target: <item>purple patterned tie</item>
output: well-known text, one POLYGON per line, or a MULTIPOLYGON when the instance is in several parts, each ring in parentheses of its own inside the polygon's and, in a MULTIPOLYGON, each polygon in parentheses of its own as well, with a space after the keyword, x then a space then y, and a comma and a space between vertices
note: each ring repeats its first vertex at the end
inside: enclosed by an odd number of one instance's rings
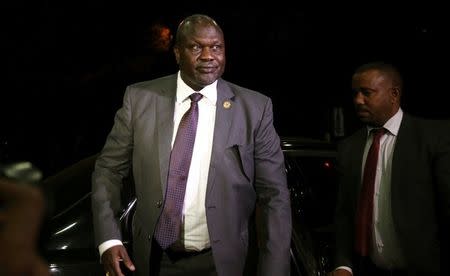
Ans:
POLYGON ((181 228, 182 210, 184 199, 186 186, 192 155, 196 135, 198 116, 198 101, 202 98, 202 94, 198 93, 194 93, 190 95, 191 103, 190 109, 184 114, 180 122, 174 143, 171 153, 170 160, 168 177, 164 207, 155 230, 155 238, 161 248, 166 249, 176 241, 178 240, 181 228))

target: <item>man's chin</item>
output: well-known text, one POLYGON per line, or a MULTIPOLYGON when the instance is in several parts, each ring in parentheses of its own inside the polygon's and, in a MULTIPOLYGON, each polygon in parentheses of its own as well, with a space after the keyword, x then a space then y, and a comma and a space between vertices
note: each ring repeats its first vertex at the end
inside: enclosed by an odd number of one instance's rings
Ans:
POLYGON ((211 84, 219 78, 220 77, 216 74, 202 74, 198 80, 201 83, 205 86, 211 84))
POLYGON ((365 115, 358 114, 358 117, 360 121, 367 124, 372 122, 371 118, 369 116, 365 115))

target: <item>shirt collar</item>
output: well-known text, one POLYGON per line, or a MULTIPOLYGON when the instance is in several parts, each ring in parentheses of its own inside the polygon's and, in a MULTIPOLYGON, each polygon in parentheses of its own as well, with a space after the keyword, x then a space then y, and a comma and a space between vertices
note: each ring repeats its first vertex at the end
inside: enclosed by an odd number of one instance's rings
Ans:
POLYGON ((184 82, 181 77, 180 72, 181 71, 178 71, 177 78, 177 80, 176 102, 181 103, 185 101, 192 93, 200 93, 203 95, 203 99, 201 100, 205 99, 215 105, 217 98, 217 80, 215 81, 211 84, 206 86, 202 89, 199 91, 195 91, 184 82))
MULTIPOLYGON (((392 135, 397 136, 399 130, 403 115, 403 112, 401 108, 399 108, 399 109, 394 116, 391 117, 383 126, 383 127, 389 131, 392 135)), ((369 134, 371 130, 375 128, 376 127, 367 126, 367 128, 368 134, 369 134)))

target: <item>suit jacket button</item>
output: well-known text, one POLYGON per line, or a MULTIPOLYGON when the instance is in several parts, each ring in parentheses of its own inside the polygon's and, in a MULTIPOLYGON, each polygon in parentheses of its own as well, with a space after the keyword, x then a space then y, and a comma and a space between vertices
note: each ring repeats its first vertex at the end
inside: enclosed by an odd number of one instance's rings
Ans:
POLYGON ((162 205, 162 201, 160 199, 159 202, 158 200, 156 204, 157 208, 161 208, 162 205))

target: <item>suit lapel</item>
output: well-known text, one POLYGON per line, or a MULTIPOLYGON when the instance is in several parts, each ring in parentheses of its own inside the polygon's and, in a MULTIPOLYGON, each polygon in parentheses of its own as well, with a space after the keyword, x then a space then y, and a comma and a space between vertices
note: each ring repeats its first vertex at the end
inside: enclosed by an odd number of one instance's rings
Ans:
POLYGON ((392 170, 391 183, 391 194, 392 202, 393 206, 398 200, 404 192, 405 187, 399 184, 405 182, 401 174, 411 169, 408 167, 409 162, 404 162, 404 158, 410 156, 409 150, 415 146, 413 145, 416 141, 412 139, 404 139, 401 137, 414 137, 414 134, 411 133, 411 121, 409 116, 405 112, 403 117, 398 133, 395 144, 392 160, 392 165, 391 172, 392 170))
POLYGON ((367 136, 367 129, 363 127, 356 137, 356 143, 354 143, 358 146, 355 148, 355 153, 351 155, 352 157, 351 161, 352 165, 351 166, 355 171, 354 175, 356 179, 355 180, 358 184, 357 195, 356 199, 357 198, 359 197, 360 190, 362 187, 362 171, 363 169, 361 164, 363 163, 364 153, 364 149, 366 144, 367 136))
POLYGON ((171 149, 171 143, 173 132, 173 127, 174 123, 173 121, 175 100, 176 96, 176 75, 174 75, 173 81, 168 82, 166 86, 162 88, 162 92, 157 101, 157 124, 158 140, 159 154, 161 185, 163 193, 164 197, 166 188, 168 171, 169 161, 171 149))
POLYGON ((220 162, 223 152, 226 147, 234 112, 233 111, 234 107, 234 103, 233 99, 234 95, 230 88, 224 80, 220 79, 219 78, 217 86, 217 93, 216 112, 214 132, 213 142, 210 166, 208 177, 207 189, 206 196, 207 199, 212 189, 214 184, 215 174, 215 170, 216 166, 220 166, 220 162))

